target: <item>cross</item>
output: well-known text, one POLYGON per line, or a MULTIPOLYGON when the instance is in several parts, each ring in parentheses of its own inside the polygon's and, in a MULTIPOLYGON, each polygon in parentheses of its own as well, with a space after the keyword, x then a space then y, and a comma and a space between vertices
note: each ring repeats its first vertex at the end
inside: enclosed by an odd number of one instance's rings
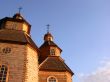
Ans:
POLYGON ((49 31, 50 27, 49 29, 50 25, 49 24, 45 25, 47 26, 47 33, 49 33, 49 31))
POLYGON ((22 8, 22 7, 17 8, 19 9, 19 14, 21 12, 22 8))

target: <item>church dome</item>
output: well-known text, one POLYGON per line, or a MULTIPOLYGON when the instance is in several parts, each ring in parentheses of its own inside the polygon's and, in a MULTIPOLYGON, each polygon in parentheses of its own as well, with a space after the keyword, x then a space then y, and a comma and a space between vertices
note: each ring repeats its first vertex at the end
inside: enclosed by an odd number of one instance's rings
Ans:
POLYGON ((16 13, 13 17, 13 18, 18 19, 23 19, 23 18, 20 13, 16 13))
POLYGON ((44 36, 44 41, 53 41, 53 35, 52 37, 51 33, 47 32, 44 36))

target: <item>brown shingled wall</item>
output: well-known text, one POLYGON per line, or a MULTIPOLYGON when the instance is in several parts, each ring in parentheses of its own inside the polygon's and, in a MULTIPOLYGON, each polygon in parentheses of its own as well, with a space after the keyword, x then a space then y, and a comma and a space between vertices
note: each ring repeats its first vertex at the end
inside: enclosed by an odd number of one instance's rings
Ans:
POLYGON ((8 82, 38 82, 38 61, 37 52, 30 47, 26 45, 13 44, 7 43, 0 43, 0 64, 2 64, 7 65, 9 70, 8 71, 8 82), (6 54, 5 53, 4 54, 2 50, 7 47, 10 47, 11 48, 11 52, 6 54))
POLYGON ((32 50, 34 49, 29 46, 27 46, 27 52, 26 61, 27 59, 26 68, 26 75, 25 82, 38 82, 38 55, 35 50, 32 50))
POLYGON ((8 82, 23 82, 24 76, 24 67, 25 61, 24 60, 26 53, 26 47, 23 45, 12 44, 4 43, 0 43, 0 64, 4 64, 8 66, 9 74, 8 78, 8 82), (10 47, 11 48, 11 52, 7 54, 3 53, 4 52, 2 50, 7 47, 10 47))
POLYGON ((49 82, 47 81, 48 77, 52 76, 56 77, 57 81, 58 82, 72 82, 71 75, 70 73, 66 72, 51 72, 47 71, 49 72, 45 71, 39 71, 39 82, 49 82))

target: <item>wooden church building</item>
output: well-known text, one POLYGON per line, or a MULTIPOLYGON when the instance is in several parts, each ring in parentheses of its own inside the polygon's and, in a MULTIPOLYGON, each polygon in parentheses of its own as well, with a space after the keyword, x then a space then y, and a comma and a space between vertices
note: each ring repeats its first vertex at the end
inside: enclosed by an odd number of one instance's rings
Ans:
POLYGON ((37 47, 37 46, 32 39, 30 33, 31 29, 31 25, 26 21, 20 13, 16 13, 13 17, 6 17, 2 19, 0 19, 0 82, 72 82, 72 77, 74 73, 71 70, 65 63, 63 59, 60 56, 62 51, 60 47, 56 44, 54 43, 52 34, 49 32, 47 32, 44 36, 44 43, 39 47, 37 47))

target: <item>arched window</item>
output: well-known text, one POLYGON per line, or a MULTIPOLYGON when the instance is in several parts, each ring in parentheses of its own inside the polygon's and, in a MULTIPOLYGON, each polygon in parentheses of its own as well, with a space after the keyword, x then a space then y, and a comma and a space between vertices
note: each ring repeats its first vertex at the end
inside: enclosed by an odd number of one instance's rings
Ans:
POLYGON ((48 82, 57 82, 57 79, 54 77, 52 76, 48 78, 48 82))
POLYGON ((7 66, 3 65, 0 65, 0 82, 6 82, 7 77, 7 73, 8 69, 7 66))
POLYGON ((54 56, 55 54, 55 50, 54 49, 50 49, 50 55, 54 56))

